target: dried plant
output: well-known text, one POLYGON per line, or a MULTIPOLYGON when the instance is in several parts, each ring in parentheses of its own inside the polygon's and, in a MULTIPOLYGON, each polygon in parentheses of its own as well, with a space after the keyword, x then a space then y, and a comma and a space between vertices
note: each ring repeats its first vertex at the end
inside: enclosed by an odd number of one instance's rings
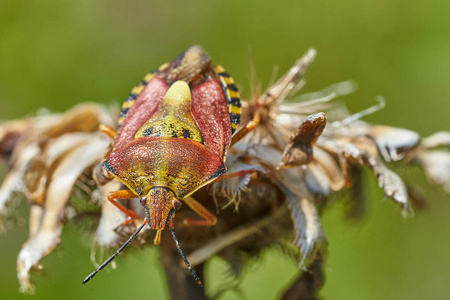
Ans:
MULTIPOLYGON (((337 84, 317 93, 303 95, 292 98, 304 84, 302 78, 315 56, 315 50, 309 50, 287 73, 263 93, 254 88, 252 98, 243 104, 242 125, 252 119, 256 110, 260 112, 260 122, 257 128, 228 151, 226 166, 229 172, 256 169, 257 173, 243 175, 210 185, 196 192, 193 196, 207 208, 218 212, 218 221, 215 227, 185 227, 180 221, 195 214, 187 208, 181 209, 175 221, 180 241, 191 263, 202 277, 204 263, 216 254, 229 262, 231 271, 237 275, 250 257, 256 256, 264 249, 276 244, 298 259, 300 267, 306 270, 283 295, 283 299, 314 299, 323 282, 322 266, 326 258, 327 239, 320 222, 320 211, 329 200, 332 193, 344 189, 352 190, 351 217, 362 216, 365 199, 362 195, 361 173, 365 167, 373 173, 386 196, 399 204, 405 216, 412 214, 412 204, 422 204, 420 194, 386 166, 392 162, 402 161, 408 165, 417 164, 422 166, 429 181, 450 192, 450 138, 450 132, 441 132, 421 140, 417 133, 405 129, 369 124, 359 119, 383 107, 383 100, 376 106, 352 115, 335 98, 352 92, 354 86, 350 81, 337 84), (292 244, 299 249, 295 252, 283 241, 293 238, 292 244)), ((17 262, 18 276, 22 292, 32 292, 34 288, 30 280, 29 272, 32 267, 39 267, 39 261, 60 243, 60 235, 65 221, 87 213, 68 200, 72 193, 96 207, 100 213, 88 215, 98 222, 94 240, 99 248, 116 247, 122 243, 126 234, 113 231, 127 217, 106 199, 108 193, 124 187, 116 179, 100 187, 93 182, 92 173, 94 166, 109 153, 111 147, 109 139, 97 130, 100 123, 112 126, 117 116, 114 110, 93 104, 82 104, 63 114, 47 114, 32 118, 3 123, 0 128, 0 154, 7 167, 7 173, 0 190, 0 225, 5 226, 11 213, 14 192, 24 193, 30 202, 29 238, 20 251, 17 262)), ((164 233, 161 243, 162 263, 166 272, 172 299, 206 299, 205 291, 196 285, 180 260, 175 245, 164 233)), ((142 244, 153 244, 153 231, 143 231, 137 241, 142 244)), ((127 204, 142 220, 144 213, 137 199, 127 204)), ((132 231, 141 220, 122 229, 132 231)))

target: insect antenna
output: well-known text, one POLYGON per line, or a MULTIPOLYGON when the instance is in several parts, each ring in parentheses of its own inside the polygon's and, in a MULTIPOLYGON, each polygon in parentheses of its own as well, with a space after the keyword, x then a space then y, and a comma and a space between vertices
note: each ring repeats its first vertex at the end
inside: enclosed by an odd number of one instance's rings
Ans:
POLYGON ((145 219, 141 226, 137 228, 137 229, 123 245, 117 250, 115 254, 114 254, 110 257, 93 272, 89 275, 83 280, 82 284, 84 284, 90 280, 92 278, 101 270, 108 265, 111 261, 115 259, 115 257, 123 251, 131 242, 143 228, 147 222, 145 219))
POLYGON ((168 216, 165 226, 166 227, 168 227, 169 225, 169 229, 171 233, 177 247, 178 251, 183 259, 188 269, 189 269, 197 284, 203 287, 201 280, 200 280, 191 266, 189 262, 185 256, 179 244, 179 242, 172 227, 171 226, 170 228, 169 223, 175 211, 174 209, 171 209, 168 216))
POLYGON ((189 262, 185 256, 179 244, 179 242, 177 238, 173 229, 173 228, 168 227, 171 233, 177 247, 178 251, 183 259, 188 269, 189 269, 197 284, 203 287, 202 281, 200 280, 191 266, 189 262))

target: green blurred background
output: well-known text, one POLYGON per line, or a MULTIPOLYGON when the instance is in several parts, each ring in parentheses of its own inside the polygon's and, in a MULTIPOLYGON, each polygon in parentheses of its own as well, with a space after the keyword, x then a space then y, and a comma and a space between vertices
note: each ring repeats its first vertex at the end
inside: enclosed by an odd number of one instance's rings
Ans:
MULTIPOLYGON (((449 130, 450 60, 450 5, 448 0, 416 1, 358 0, 326 1, 202 1, 63 1, 0 1, 0 120, 20 118, 44 106, 54 111, 63 111, 81 102, 117 103, 126 97, 132 87, 150 70, 171 59, 192 44, 202 44, 216 63, 222 64, 233 76, 244 94, 249 94, 249 45, 259 80, 267 84, 274 65, 279 65, 281 75, 310 47, 317 48, 318 56, 305 77, 309 80, 303 92, 315 91, 337 82, 353 79, 359 83, 359 90, 343 99, 354 113, 374 104, 376 95, 383 95, 388 103, 386 109, 367 117, 367 121, 409 128, 425 136, 439 130, 449 130)), ((448 195, 425 182, 423 172, 416 168, 406 170, 400 167, 396 169, 405 178, 418 183, 431 202, 427 211, 417 211, 414 218, 403 220, 399 208, 389 200, 383 202, 383 194, 372 179, 368 184, 371 190, 367 217, 361 222, 344 221, 345 208, 339 198, 324 212, 323 223, 330 243, 326 284, 321 293, 325 299, 450 299, 449 218, 450 203, 448 195)), ((158 252, 150 247, 144 251, 130 250, 117 261, 118 271, 108 270, 88 285, 82 286, 81 281, 93 268, 89 258, 91 239, 78 228, 69 225, 63 230, 62 243, 53 254, 44 259, 45 275, 32 277, 39 288, 33 298, 19 294, 15 263, 21 245, 27 238, 27 228, 24 224, 11 229, 6 236, 0 236, 0 298, 5 299, 146 299, 167 299, 166 280, 158 263, 158 252)), ((246 269, 240 287, 244 299, 274 299, 298 272, 296 263, 271 249, 246 269)), ((207 268, 208 293, 230 285, 225 263, 214 258, 207 268)), ((235 299, 239 294, 230 290, 219 299, 235 299)), ((22 205, 22 219, 27 219, 26 205, 22 205)))

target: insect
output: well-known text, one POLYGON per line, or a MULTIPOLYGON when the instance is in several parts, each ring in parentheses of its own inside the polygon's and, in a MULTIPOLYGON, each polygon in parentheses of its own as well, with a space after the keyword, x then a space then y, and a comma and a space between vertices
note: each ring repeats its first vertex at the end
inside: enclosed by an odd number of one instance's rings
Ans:
POLYGON ((128 216, 118 229, 133 221, 136 217, 135 213, 115 200, 120 199, 130 199, 139 197, 145 211, 145 217, 142 223, 124 244, 96 270, 89 275, 82 283, 87 282, 114 259, 137 235, 145 225, 156 230, 154 244, 159 245, 162 230, 169 228, 179 252, 197 283, 203 285, 184 255, 174 232, 173 220, 174 212, 179 209, 183 201, 203 219, 184 219, 184 225, 216 225, 216 217, 198 202, 190 196, 204 185, 241 175, 243 171, 224 175, 226 171, 225 161, 228 148, 244 136, 258 124, 257 117, 233 135, 239 125, 241 108, 239 93, 231 76, 219 65, 213 66, 207 53, 200 46, 192 46, 171 62, 146 75, 143 81, 136 86, 123 104, 118 123, 119 127, 117 133, 111 128, 100 124, 100 129, 114 139, 114 146, 112 152, 96 169, 94 176, 99 181, 107 181, 115 177, 130 189, 111 192, 107 199, 128 216))

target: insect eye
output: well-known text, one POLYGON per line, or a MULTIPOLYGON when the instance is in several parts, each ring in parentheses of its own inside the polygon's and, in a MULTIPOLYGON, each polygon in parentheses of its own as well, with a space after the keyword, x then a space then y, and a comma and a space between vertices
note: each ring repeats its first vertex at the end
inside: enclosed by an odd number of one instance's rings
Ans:
POLYGON ((142 197, 140 198, 140 202, 142 206, 146 206, 147 198, 145 195, 144 197, 142 197))
POLYGON ((174 209, 177 210, 181 207, 181 202, 175 199, 173 201, 172 199, 172 204, 174 209))

